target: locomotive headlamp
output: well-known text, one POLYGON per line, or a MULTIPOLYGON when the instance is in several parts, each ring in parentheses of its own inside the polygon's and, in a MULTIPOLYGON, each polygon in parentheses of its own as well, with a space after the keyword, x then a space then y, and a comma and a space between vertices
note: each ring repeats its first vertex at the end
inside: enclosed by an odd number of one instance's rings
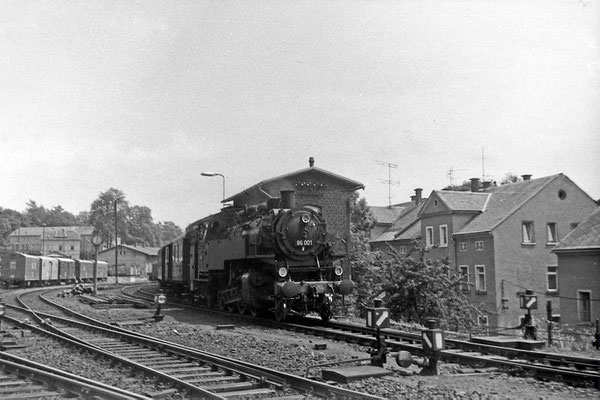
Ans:
POLYGON ((341 276, 343 273, 343 268, 340 266, 336 266, 334 270, 335 275, 337 276, 341 276))
POLYGON ((310 220, 310 215, 308 214, 303 214, 301 218, 301 220, 304 224, 308 224, 308 223, 310 220))
POLYGON ((283 277, 287 276, 288 272, 287 268, 283 267, 280 267, 278 270, 278 274, 281 278, 285 278, 283 277))

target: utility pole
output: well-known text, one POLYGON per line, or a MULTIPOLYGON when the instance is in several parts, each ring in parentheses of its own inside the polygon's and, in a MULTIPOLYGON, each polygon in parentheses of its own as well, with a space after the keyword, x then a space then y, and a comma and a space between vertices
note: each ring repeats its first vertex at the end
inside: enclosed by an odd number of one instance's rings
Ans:
POLYGON ((115 284, 118 284, 118 251, 117 242, 118 238, 117 221, 117 200, 115 197, 114 203, 114 207, 115 237, 115 284))
POLYGON ((391 188, 392 184, 396 184, 399 182, 393 181, 391 179, 391 170, 392 168, 396 168, 399 166, 396 164, 375 160, 379 165, 386 166, 388 169, 388 179, 386 180, 380 180, 384 183, 388 183, 388 206, 391 207, 391 188))

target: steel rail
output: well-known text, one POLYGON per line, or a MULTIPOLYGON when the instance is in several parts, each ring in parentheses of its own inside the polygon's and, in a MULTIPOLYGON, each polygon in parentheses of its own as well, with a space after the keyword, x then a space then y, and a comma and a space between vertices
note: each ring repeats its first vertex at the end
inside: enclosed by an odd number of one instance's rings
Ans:
POLYGON ((0 363, 2 370, 9 371, 16 374, 29 376, 53 386, 61 388, 70 393, 81 395, 88 397, 99 397, 105 399, 147 399, 146 396, 139 395, 129 391, 107 385, 101 382, 96 381, 64 371, 12 355, 5 352, 0 352, 0 363))
MULTIPOLYGON (((498 367, 520 368, 547 376, 553 376, 575 381, 586 380, 600 382, 600 359, 596 359, 519 349, 476 343, 446 337, 446 349, 440 352, 441 361, 453 362, 465 365, 484 365, 498 367)), ((375 337, 376 329, 364 326, 333 321, 324 323, 320 320, 310 317, 299 320, 297 324, 287 323, 279 323, 269 320, 267 324, 279 327, 325 337, 336 338, 373 347, 377 342, 375 337)), ((421 345, 422 338, 420 334, 399 331, 387 328, 380 330, 380 334, 391 351, 405 350, 416 356, 427 356, 421 345)), ((256 321, 262 324, 264 321, 256 321)))
POLYGON ((242 361, 192 348, 145 335, 96 320, 64 307, 40 295, 42 300, 74 316, 92 322, 88 324, 42 312, 37 313, 46 318, 51 318, 82 326, 86 326, 90 329, 102 330, 110 335, 119 334, 131 341, 137 341, 146 346, 156 346, 163 350, 167 350, 182 357, 200 358, 238 373, 260 380, 265 380, 274 386, 287 385, 297 390, 307 392, 320 397, 332 398, 380 400, 381 397, 358 392, 316 381, 242 361))

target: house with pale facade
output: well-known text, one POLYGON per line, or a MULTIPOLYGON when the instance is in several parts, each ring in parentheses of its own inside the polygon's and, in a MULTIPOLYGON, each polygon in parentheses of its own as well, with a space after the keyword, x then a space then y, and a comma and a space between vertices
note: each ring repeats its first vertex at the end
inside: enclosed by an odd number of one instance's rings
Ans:
POLYGON ((480 307, 482 314, 478 323, 498 327, 513 327, 519 325, 526 311, 520 308, 520 299, 526 290, 532 290, 537 297, 538 309, 531 311, 535 318, 546 319, 546 303, 550 301, 554 319, 561 322, 563 313, 558 283, 567 272, 559 268, 556 254, 552 251, 567 234, 597 208, 597 203, 563 173, 533 180, 530 175, 523 175, 523 181, 494 187, 489 183, 481 185, 479 179, 472 179, 471 191, 460 192, 456 191, 434 190, 419 208, 416 218, 409 225, 392 227, 370 243, 373 249, 389 244, 400 247, 399 239, 419 236, 422 245, 427 248, 426 257, 431 260, 447 259, 452 269, 464 276, 464 283, 461 288, 474 304, 480 307), (420 226, 420 234, 407 235, 416 226, 420 226))
POLYGON ((558 257, 557 268, 557 276, 560 272, 560 277, 554 284, 561 296, 561 324, 593 326, 595 320, 600 320, 600 206, 595 211, 564 237, 552 251, 558 257))
POLYGON ((67 257, 87 259, 93 257, 93 246, 91 243, 91 238, 93 231, 93 227, 89 226, 77 226, 55 227, 45 226, 47 227, 21 227, 12 232, 9 236, 9 245, 13 251, 36 255, 44 255, 52 253, 60 254, 67 257))
POLYGON ((98 260, 107 262, 108 266, 108 276, 115 276, 115 260, 118 264, 117 272, 119 276, 136 276, 145 278, 152 273, 152 265, 158 262, 158 253, 160 248, 156 247, 142 247, 120 244, 120 245, 106 249, 98 253, 98 260), (114 252, 117 252, 116 257, 114 252))

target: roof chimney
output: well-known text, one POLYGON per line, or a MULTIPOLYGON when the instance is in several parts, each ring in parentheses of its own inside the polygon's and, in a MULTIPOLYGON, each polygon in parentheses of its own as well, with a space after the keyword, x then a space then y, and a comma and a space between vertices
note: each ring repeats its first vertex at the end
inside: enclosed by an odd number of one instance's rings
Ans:
POLYGON ((314 157, 310 157, 309 160, 309 167, 314 167, 314 157))
POLYGON ((421 203, 422 195, 422 188, 417 188, 415 189, 415 193, 414 200, 416 205, 419 205, 420 201, 421 203))
POLYGON ((532 175, 530 174, 523 174, 525 175, 521 175, 521 176, 523 180, 523 181, 527 181, 530 180, 532 175))
POLYGON ((479 183, 480 179, 478 178, 470 178, 471 184, 471 192, 478 192, 479 188, 479 183))

